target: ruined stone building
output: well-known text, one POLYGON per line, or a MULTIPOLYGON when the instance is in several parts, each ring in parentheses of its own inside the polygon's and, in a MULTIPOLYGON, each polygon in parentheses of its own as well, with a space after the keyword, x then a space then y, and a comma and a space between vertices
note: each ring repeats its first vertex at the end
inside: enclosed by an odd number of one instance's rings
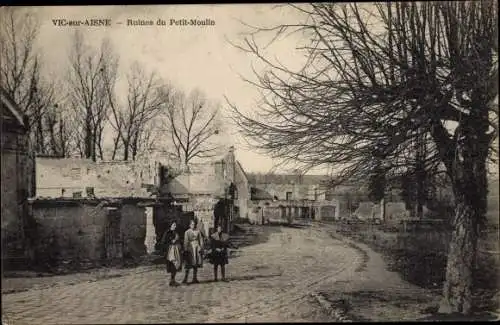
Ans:
POLYGON ((249 174, 249 181, 252 187, 265 191, 271 195, 274 199, 279 200, 325 200, 327 195, 328 188, 322 183, 329 178, 325 175, 301 175, 279 174, 249 174))
POLYGON ((36 157, 36 197, 66 198, 91 197, 150 197, 149 189, 157 183, 158 163, 154 161, 101 161, 95 162, 89 159, 41 157, 36 157))
POLYGON ((57 260, 67 261, 84 260, 88 261, 113 260, 129 257, 139 257, 155 251, 156 244, 170 223, 175 220, 180 223, 180 230, 184 229, 191 218, 195 216, 202 221, 207 234, 214 224, 214 209, 217 204, 222 202, 227 210, 222 221, 228 231, 234 219, 241 218, 248 218, 248 206, 250 199, 250 191, 246 175, 241 165, 235 158, 233 147, 220 159, 202 164, 192 164, 188 168, 180 169, 165 162, 143 160, 137 161, 94 162, 86 159, 70 158, 36 157, 36 196, 30 200, 32 214, 39 225, 37 232, 37 246, 58 253, 57 260))
POLYGON ((26 117, 22 113, 20 109, 3 88, 0 88, 0 104, 2 116, 1 127, 1 203, 2 243, 2 260, 5 267, 9 264, 23 263, 24 255, 24 244, 26 216, 28 211, 27 204, 27 199, 33 190, 33 171, 32 157, 29 145, 28 125, 26 117))
POLYGON ((194 215, 203 222, 207 232, 214 227, 214 209, 216 205, 223 204, 227 209, 226 213, 227 219, 222 221, 227 231, 230 228, 232 221, 238 218, 249 218, 248 207, 250 200, 250 188, 247 176, 242 166, 236 159, 234 152, 234 147, 230 147, 226 155, 220 158, 206 163, 196 164, 191 164, 188 169, 184 170, 171 181, 165 185, 164 192, 171 193, 176 201, 183 200, 182 207, 183 211, 192 211, 194 215))
MULTIPOLYGON (((71 263, 82 262, 89 263, 117 261, 124 259, 138 259, 153 251, 157 239, 153 219, 153 210, 156 205, 168 204, 168 202, 160 202, 154 193, 154 188, 158 183, 158 162, 132 161, 95 162, 86 159, 66 158, 36 157, 36 196, 30 200, 31 212, 38 225, 35 247, 51 253, 46 259, 71 263)), ((34 254, 38 259, 41 254, 34 254)))
POLYGON ((252 205, 251 214, 257 223, 278 222, 290 222, 294 219, 300 218, 305 219, 318 219, 334 217, 339 213, 338 202, 333 198, 328 197, 328 187, 323 183, 328 180, 327 176, 317 175, 297 175, 275 174, 251 174, 249 177, 251 186, 252 198, 252 205))
POLYGON ((320 220, 337 219, 350 214, 355 200, 359 201, 363 199, 361 194, 363 190, 358 184, 345 182, 341 185, 332 186, 329 182, 330 177, 326 175, 304 175, 282 174, 249 174, 249 180, 251 187, 253 204, 251 212, 259 222, 265 222, 269 220, 291 220, 295 218, 304 218, 320 220))

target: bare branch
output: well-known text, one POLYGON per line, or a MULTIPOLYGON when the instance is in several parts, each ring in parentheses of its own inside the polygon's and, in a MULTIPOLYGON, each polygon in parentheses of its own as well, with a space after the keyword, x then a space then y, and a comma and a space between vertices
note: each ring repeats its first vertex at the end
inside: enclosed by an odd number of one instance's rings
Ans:
POLYGON ((183 163, 187 165, 194 159, 199 158, 208 158, 214 156, 219 146, 210 142, 210 140, 219 133, 218 122, 219 115, 218 109, 214 104, 207 100, 202 92, 198 90, 194 90, 187 96, 178 90, 170 102, 164 103, 164 114, 166 122, 166 127, 171 135, 171 139, 178 159, 183 163))

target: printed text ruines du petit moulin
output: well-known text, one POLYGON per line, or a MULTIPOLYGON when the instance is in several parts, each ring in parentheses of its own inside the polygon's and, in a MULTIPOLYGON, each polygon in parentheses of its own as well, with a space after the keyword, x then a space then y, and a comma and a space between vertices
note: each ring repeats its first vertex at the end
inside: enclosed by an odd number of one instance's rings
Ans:
POLYGON ((167 19, 169 20, 160 18, 155 21, 154 20, 132 19, 127 19, 126 24, 128 26, 144 26, 161 25, 166 26, 164 25, 177 26, 211 26, 215 25, 215 21, 212 19, 167 19))

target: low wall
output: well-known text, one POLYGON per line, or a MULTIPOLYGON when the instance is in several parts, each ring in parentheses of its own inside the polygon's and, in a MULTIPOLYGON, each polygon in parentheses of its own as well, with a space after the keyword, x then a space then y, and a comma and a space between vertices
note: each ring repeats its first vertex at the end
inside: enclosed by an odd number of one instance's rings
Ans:
POLYGON ((270 201, 255 201, 251 203, 249 210, 249 221, 254 224, 263 224, 269 222, 277 222, 282 221, 287 218, 285 214, 289 212, 288 208, 283 203, 270 201))
POLYGON ((335 220, 337 216, 337 211, 335 210, 339 207, 337 206, 332 206, 327 205, 319 207, 320 210, 321 220, 335 220))
MULTIPOLYGON (((392 223, 399 223, 400 220, 403 220, 409 217, 410 213, 406 210, 406 206, 404 202, 387 202, 385 206, 385 221, 392 223)), ((381 212, 381 208, 380 204, 375 204, 373 208, 373 212, 374 218, 378 219, 382 219, 381 212)))
POLYGON ((283 215, 282 208, 278 206, 270 206, 268 207, 264 207, 264 218, 267 220, 274 221, 278 221, 282 219, 283 219, 283 215))
POLYGON ((32 244, 32 258, 37 265, 52 265, 88 263, 92 264, 106 262, 111 259, 134 258, 142 256, 146 253, 145 241, 146 231, 146 220, 145 207, 138 206, 136 202, 119 201, 110 205, 107 201, 99 200, 73 199, 55 200, 48 199, 31 202, 31 212, 36 224, 32 244), (105 236, 109 236, 114 233, 112 241, 117 248, 113 257, 106 253, 107 250, 105 236), (114 208, 117 224, 110 223, 110 206, 114 208))
POLYGON ((338 200, 334 199, 329 201, 265 201, 253 201, 249 211, 249 219, 255 223, 267 222, 268 221, 274 222, 300 218, 307 219, 312 218, 318 220, 335 220, 339 218, 339 215, 347 209, 345 204, 341 204, 338 200))

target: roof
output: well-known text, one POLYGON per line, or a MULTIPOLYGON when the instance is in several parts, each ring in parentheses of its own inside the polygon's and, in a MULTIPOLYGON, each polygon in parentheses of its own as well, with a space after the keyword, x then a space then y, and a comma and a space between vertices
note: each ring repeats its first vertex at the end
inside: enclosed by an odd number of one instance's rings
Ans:
POLYGON ((251 187, 251 200, 273 200, 274 198, 271 194, 266 191, 259 188, 253 187, 251 187))
POLYGON ((244 169, 241 163, 237 160, 236 161, 236 162, 245 178, 246 178, 247 181, 249 181, 249 179, 248 175, 244 169))
MULTIPOLYGON (((24 116, 25 116, 17 105, 7 92, 3 87, 0 87, 0 97, 1 103, 5 106, 15 119, 18 125, 22 127, 26 127, 24 120, 24 116)), ((2 113, 2 119, 6 117, 2 113)))

